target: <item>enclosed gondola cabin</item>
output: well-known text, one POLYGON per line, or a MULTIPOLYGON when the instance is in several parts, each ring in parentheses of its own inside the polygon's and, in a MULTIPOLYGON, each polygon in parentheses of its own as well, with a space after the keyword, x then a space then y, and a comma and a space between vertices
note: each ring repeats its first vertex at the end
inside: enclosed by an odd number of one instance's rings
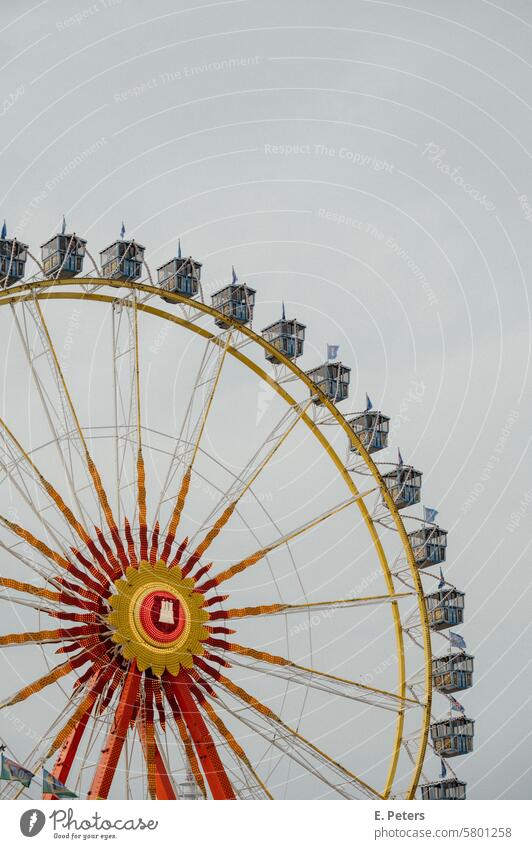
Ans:
POLYGON ((465 594, 453 588, 443 588, 426 596, 426 602, 430 628, 434 631, 440 631, 463 623, 465 594))
MULTIPOLYGON (((273 347, 290 360, 300 357, 303 353, 306 326, 296 321, 295 319, 290 320, 282 319, 273 323, 262 330, 262 337, 273 347)), ((273 354, 265 350, 265 356, 267 360, 273 363, 279 362, 278 358, 273 354)))
POLYGON ((447 536, 447 531, 435 525, 423 525, 422 527, 408 534, 409 539, 412 547, 416 563, 419 568, 423 568, 439 564, 444 562, 446 558, 447 536))
MULTIPOLYGON (((183 295, 190 298, 194 298, 198 293, 200 284, 202 264, 190 257, 176 257, 157 269, 158 280, 158 284, 161 289, 170 292, 183 295)), ((161 296, 167 303, 176 303, 170 298, 166 297, 163 293, 161 296)))
POLYGON ((133 240, 123 240, 119 239, 100 253, 100 257, 103 276, 110 279, 130 281, 135 280, 140 278, 142 271, 142 266, 144 259, 145 248, 137 243, 133 240))
POLYGON ((256 291, 245 284, 234 282, 223 287, 212 295, 212 307, 228 319, 230 320, 225 322, 224 318, 215 318, 215 324, 221 328, 227 328, 234 322, 245 325, 252 322, 256 291))
POLYGON ((73 234, 62 233, 55 236, 41 246, 42 265, 47 278, 66 279, 74 277, 82 271, 84 258, 86 250, 86 240, 80 238, 73 234))
POLYGON ((397 508, 402 509, 409 507, 419 502, 421 497, 421 489, 422 473, 411 466, 403 465, 399 465, 394 469, 382 476, 387 488, 391 495, 397 508))
POLYGON ((462 755, 473 751, 474 725, 474 721, 463 716, 459 717, 452 717, 432 723, 430 727, 431 738, 435 752, 441 757, 453 757, 462 755))
POLYGON ((450 653, 432 660, 432 680, 434 688, 443 693, 451 693, 467 689, 472 686, 473 676, 473 656, 461 651, 454 653, 450 653))
POLYGON ((0 238, 0 287, 5 288, 19 281, 24 277, 28 246, 16 239, 0 238))
POLYGON ((454 778, 449 778, 421 785, 420 784, 421 796, 422 801, 435 800, 466 800, 466 783, 454 778))
MULTIPOLYGON (((386 416, 379 411, 373 410, 369 410, 350 419, 349 423, 354 432, 357 436, 368 453, 372 454, 387 447, 388 443, 389 425, 390 418, 386 416)), ((351 443, 350 450, 354 452, 359 453, 355 444, 351 443)))
MULTIPOLYGON (((350 375, 351 369, 341 363, 335 363, 327 362, 322 365, 315 368, 307 372, 307 375, 328 399, 336 403, 347 399, 349 392, 350 375)), ((316 405, 321 405, 324 403, 318 395, 313 400, 316 405)))

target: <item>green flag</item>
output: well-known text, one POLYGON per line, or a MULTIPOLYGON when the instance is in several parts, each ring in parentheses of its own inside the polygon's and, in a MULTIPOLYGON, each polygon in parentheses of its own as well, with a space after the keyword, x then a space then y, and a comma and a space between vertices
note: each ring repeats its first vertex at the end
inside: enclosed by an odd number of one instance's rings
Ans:
POLYGON ((24 767, 12 760, 6 757, 2 753, 1 760, 1 764, 0 779, 20 781, 25 787, 29 787, 34 774, 24 767))
POLYGON ((78 798, 74 792, 70 790, 58 779, 49 772, 43 767, 43 785, 42 790, 43 794, 50 794, 60 798, 78 798))

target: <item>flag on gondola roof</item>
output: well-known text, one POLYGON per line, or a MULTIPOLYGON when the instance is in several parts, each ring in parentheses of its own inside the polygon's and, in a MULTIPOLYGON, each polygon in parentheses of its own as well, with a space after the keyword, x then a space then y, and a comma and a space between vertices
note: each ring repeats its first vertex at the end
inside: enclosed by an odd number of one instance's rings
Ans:
POLYGON ((369 397, 368 393, 366 393, 366 412, 369 412, 373 407, 373 405, 370 398, 369 397))
POLYGON ((462 636, 455 632, 450 631, 449 636, 451 645, 455 646, 462 649, 466 649, 466 643, 462 636))
POLYGON ((5 219, 4 220, 1 232, 1 238, 5 240, 7 237, 7 227, 5 219))
POLYGON ((238 283, 238 277, 235 270, 234 266, 232 266, 232 284, 235 285, 238 283))
POLYGON ((120 239, 124 239, 126 232, 126 230, 124 222, 122 220, 122 223, 120 233, 120 239))
POLYGON ((401 468, 403 465, 403 460, 402 455, 400 449, 398 449, 398 464, 401 468))
POLYGON ((340 345, 333 345, 327 344, 327 360, 335 360, 337 357, 340 345))
POLYGON ((50 794, 60 798, 79 798, 74 792, 70 790, 58 779, 43 767, 43 775, 42 790, 43 794, 50 794))
POLYGON ((66 219, 64 214, 62 218, 61 234, 64 235, 66 232, 66 219))
POLYGON ((1 762, 0 779, 18 781, 26 787, 29 787, 34 774, 29 770, 2 754, 1 757, 1 762))
POLYGON ((424 506, 423 508, 424 514, 424 521, 428 523, 434 523, 435 519, 438 514, 438 510, 436 509, 424 506))
POLYGON ((440 568, 440 580, 438 585, 438 589, 442 589, 445 586, 446 582, 443 573, 441 565, 440 568))
POLYGON ((182 254, 181 243, 180 239, 178 239, 178 245, 177 258, 180 259, 182 258, 182 254))
POLYGON ((446 778, 447 774, 447 771, 445 763, 443 759, 441 759, 441 777, 442 779, 446 778))
POLYGON ((286 320, 285 305, 284 300, 282 303, 282 319, 283 321, 286 320))
POLYGON ((449 701, 450 701, 451 709, 464 714, 465 710, 463 706, 462 706, 454 696, 450 695, 448 695, 449 701))

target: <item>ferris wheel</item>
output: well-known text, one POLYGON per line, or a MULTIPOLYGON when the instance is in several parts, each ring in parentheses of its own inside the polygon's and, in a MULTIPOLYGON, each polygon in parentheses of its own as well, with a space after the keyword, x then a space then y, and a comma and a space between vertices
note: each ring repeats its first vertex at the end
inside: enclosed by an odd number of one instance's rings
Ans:
POLYGON ((37 274, 24 280, 28 249, 4 228, 0 242, 0 330, 4 359, 0 436, 0 518, 3 684, 0 702, 3 741, 1 797, 35 798, 41 769, 44 798, 371 798, 465 798, 465 785, 453 772, 450 759, 472 750, 473 724, 453 694, 472 685, 473 661, 461 636, 450 629, 463 621, 464 595, 442 577, 448 538, 429 507, 418 516, 422 474, 389 445, 390 417, 374 408, 368 396, 357 412, 340 412, 348 400, 351 372, 330 345, 324 362, 309 370, 301 368, 307 327, 285 313, 257 333, 255 291, 236 276, 207 296, 200 262, 180 251, 152 277, 141 245, 124 234, 101 253, 99 265, 88 252, 86 240, 63 230, 43 245, 37 274), (442 774, 431 782, 423 769, 428 747, 440 759, 442 774), (449 715, 433 714, 433 689, 448 699, 449 715), (434 659, 431 638, 445 638, 446 651, 434 659), (425 591, 422 576, 439 582, 436 591, 425 591))

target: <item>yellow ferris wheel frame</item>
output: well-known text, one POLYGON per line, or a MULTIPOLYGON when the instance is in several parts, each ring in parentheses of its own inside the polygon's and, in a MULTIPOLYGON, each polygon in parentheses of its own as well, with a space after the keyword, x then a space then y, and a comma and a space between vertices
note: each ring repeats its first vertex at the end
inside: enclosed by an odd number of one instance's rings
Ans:
MULTIPOLYGON (((300 367, 249 327, 231 319, 201 301, 165 290, 165 299, 224 322, 272 355, 309 389, 311 395, 316 396, 346 434, 350 442, 363 459, 375 481, 393 520, 404 550, 417 597, 423 641, 424 663, 424 701, 419 704, 424 709, 417 756, 407 795, 408 800, 414 798, 421 774, 427 746, 432 707, 432 679, 431 674, 432 652, 428 615, 422 583, 409 539, 401 516, 378 468, 360 440, 336 406, 308 376, 300 367)), ((11 287, 0 298, 0 307, 30 300, 81 300, 112 304, 121 299, 96 291, 54 291, 68 287, 106 287, 161 297, 161 289, 145 283, 115 280, 107 278, 43 279, 11 287)), ((363 497, 341 459, 317 425, 304 410, 300 418, 315 436, 334 464, 348 487, 361 513, 377 553, 389 596, 396 596, 393 577, 380 539, 363 497)), ((136 310, 152 315, 180 326, 219 346, 225 346, 220 338, 206 329, 187 319, 141 302, 136 301, 136 310)), ((268 384, 290 406, 298 402, 270 375, 260 366, 231 344, 226 344, 226 353, 238 360, 268 384)), ((397 696, 404 702, 407 688, 403 631, 397 600, 391 602, 397 651, 399 675, 397 696)), ((403 739, 404 707, 398 711, 393 750, 382 798, 389 798, 395 777, 403 739)))

